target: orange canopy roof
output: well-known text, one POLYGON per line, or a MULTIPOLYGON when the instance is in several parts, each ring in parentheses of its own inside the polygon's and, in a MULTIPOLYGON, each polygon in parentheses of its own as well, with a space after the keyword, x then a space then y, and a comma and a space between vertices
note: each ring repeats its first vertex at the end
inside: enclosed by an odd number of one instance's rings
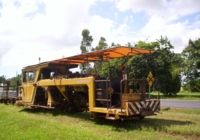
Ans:
POLYGON ((99 61, 107 61, 112 59, 125 57, 130 56, 136 55, 149 54, 154 52, 153 50, 149 50, 137 48, 134 48, 121 46, 120 47, 110 48, 102 50, 86 53, 69 57, 58 59, 50 62, 55 63, 61 63, 74 64, 78 64, 90 62, 99 61))

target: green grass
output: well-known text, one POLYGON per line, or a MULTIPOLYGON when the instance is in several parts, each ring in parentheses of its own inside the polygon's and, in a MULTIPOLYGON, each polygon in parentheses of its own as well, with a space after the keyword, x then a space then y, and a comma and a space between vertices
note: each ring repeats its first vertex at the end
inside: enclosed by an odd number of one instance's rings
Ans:
MULTIPOLYGON (((161 99, 175 99, 190 100, 200 100, 200 93, 198 92, 192 92, 186 91, 182 91, 178 93, 176 94, 178 95, 170 96, 166 96, 161 93, 160 94, 161 99)), ((158 93, 156 92, 150 94, 153 96, 157 96, 158 93)))
POLYGON ((70 114, 62 113, 54 111, 40 110, 25 109, 21 107, 0 104, 0 140, 7 140, 11 139, 15 140, 22 139, 47 140, 64 139, 75 140, 79 139, 88 140, 117 140, 148 139, 152 140, 169 139, 192 139, 200 139, 200 109, 170 109, 168 108, 161 111, 161 113, 156 116, 148 117, 143 120, 128 120, 123 122, 117 121, 111 121, 99 119, 91 120, 89 113, 82 113, 70 114))

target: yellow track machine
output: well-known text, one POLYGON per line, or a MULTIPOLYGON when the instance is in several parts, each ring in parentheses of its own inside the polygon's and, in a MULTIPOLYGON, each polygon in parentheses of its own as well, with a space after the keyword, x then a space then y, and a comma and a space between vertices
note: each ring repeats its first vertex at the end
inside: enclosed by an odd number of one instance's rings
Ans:
POLYGON ((25 67, 22 71, 22 84, 20 89, 21 103, 26 106, 34 107, 53 108, 60 108, 67 111, 82 111, 87 110, 93 115, 97 117, 104 117, 111 120, 131 118, 134 117, 140 117, 142 118, 148 115, 153 115, 160 110, 160 101, 158 98, 154 99, 150 99, 146 93, 146 80, 129 79, 125 72, 121 78, 122 79, 110 79, 109 77, 105 79, 100 78, 95 75, 91 75, 81 74, 78 72, 73 73, 69 70, 78 67, 78 65, 91 62, 102 61, 108 61, 114 59, 122 58, 135 55, 140 55, 152 53, 153 51, 143 49, 126 47, 120 46, 122 47, 117 47, 73 56, 55 60, 41 63, 25 67), (137 85, 137 90, 132 89, 133 85, 137 85))

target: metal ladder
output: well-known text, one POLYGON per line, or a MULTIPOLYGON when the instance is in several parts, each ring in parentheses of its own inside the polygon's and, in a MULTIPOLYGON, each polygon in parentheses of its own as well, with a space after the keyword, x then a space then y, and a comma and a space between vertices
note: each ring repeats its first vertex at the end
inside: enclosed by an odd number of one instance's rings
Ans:
MULTIPOLYGON (((96 92, 95 90, 96 95, 95 97, 96 103, 99 102, 103 103, 103 102, 105 103, 107 108, 111 108, 111 94, 109 94, 109 88, 111 88, 111 85, 110 80, 95 80, 95 88, 96 92)), ((104 105, 103 107, 105 107, 104 105)))

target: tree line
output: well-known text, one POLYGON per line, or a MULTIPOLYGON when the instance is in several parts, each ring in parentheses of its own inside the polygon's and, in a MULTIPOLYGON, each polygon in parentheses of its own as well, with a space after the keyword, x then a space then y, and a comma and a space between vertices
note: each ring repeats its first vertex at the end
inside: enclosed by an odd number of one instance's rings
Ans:
MULTIPOLYGON (((128 42, 127 45, 129 47, 133 47, 154 50, 155 52, 151 54, 139 56, 134 56, 127 58, 118 59, 107 62, 95 62, 92 68, 89 63, 81 66, 82 73, 88 73, 97 74, 102 77, 106 77, 110 76, 116 78, 120 76, 121 67, 126 63, 127 64, 126 68, 129 78, 133 79, 133 78, 137 79, 139 78, 145 79, 150 71, 159 81, 159 90, 166 95, 175 95, 180 91, 181 87, 185 90, 196 92, 200 92, 200 38, 195 40, 189 40, 188 44, 184 50, 180 53, 174 53, 173 51, 174 47, 171 43, 169 39, 166 37, 161 36, 160 38, 153 42, 139 41, 133 45, 128 42)), ((88 29, 84 29, 82 32, 82 39, 80 47, 82 53, 90 52, 92 51, 106 49, 106 48, 118 46, 113 43, 109 46, 106 41, 105 37, 100 37, 99 41, 96 47, 92 47, 93 38, 88 29)))
POLYGON ((5 78, 7 77, 3 75, 1 76, 0 77, 0 84, 4 84, 5 85, 9 84, 12 88, 13 90, 17 89, 17 86, 19 86, 21 82, 21 74, 18 74, 17 76, 9 78, 5 78))

